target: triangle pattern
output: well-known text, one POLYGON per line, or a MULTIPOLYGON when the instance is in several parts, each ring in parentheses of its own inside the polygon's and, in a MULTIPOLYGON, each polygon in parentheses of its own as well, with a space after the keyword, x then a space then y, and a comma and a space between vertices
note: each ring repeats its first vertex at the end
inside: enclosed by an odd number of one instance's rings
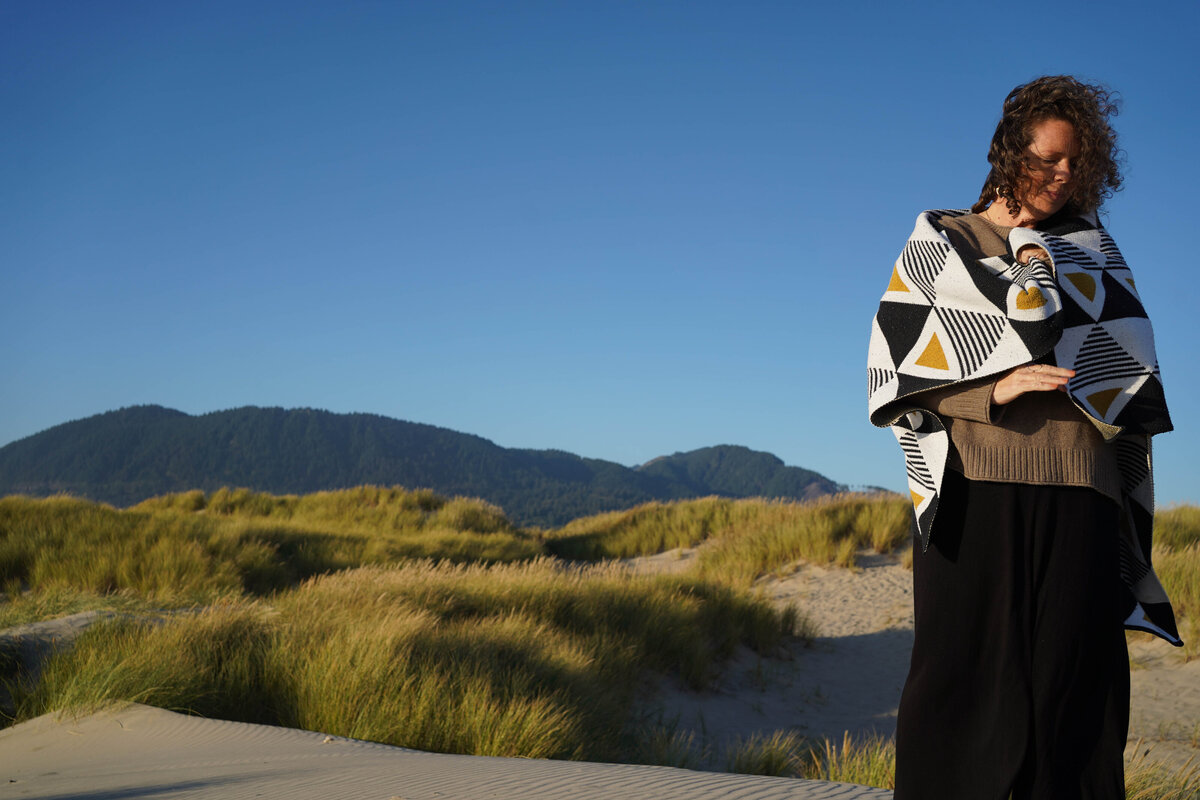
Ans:
POLYGON ((1107 268, 1122 267, 1128 266, 1111 236, 1105 231, 1101 230, 1100 235, 1100 244, 1099 251, 1105 255, 1107 268))
POLYGON ((1121 392, 1121 388, 1117 387, 1099 391, 1088 395, 1087 398, 1088 403, 1095 409, 1100 412, 1102 418, 1107 416, 1112 403, 1121 392))
POLYGON ((1072 264, 1064 264, 1059 271, 1064 318, 1063 323, 1066 328, 1077 326, 1089 326, 1100 318, 1106 302, 1107 290, 1110 280, 1106 279, 1104 273, 1091 273, 1078 269, 1072 264))
POLYGON ((934 284, 944 265, 947 255, 950 251, 949 245, 942 242, 915 239, 909 241, 902 252, 900 262, 907 277, 925 296, 931 304, 935 298, 934 284))
POLYGON ((1040 308, 1046 305, 1046 299, 1038 287, 1034 286, 1027 289, 1019 290, 1015 299, 1015 304, 1018 309, 1023 310, 1030 310, 1040 308))
POLYGON ((1089 302, 1094 302, 1096 293, 1096 282, 1093 277, 1085 273, 1071 273, 1064 276, 1089 302))
POLYGON ((874 395, 882 386, 895 379, 897 373, 893 370, 868 367, 868 391, 869 395, 874 395))
POLYGON ((977 263, 986 268, 969 270, 968 275, 981 296, 1003 313, 1007 306, 1007 299, 1012 281, 1002 274, 1011 267, 1011 257, 1008 264, 999 257, 980 259, 977 263))
POLYGON ((931 494, 935 493, 937 485, 922 453, 917 436, 912 431, 907 431, 897 438, 905 454, 907 471, 911 492, 914 485, 922 488, 931 494))
POLYGON ((1001 370, 1051 353, 1060 365, 1074 367, 1077 373, 1068 386, 1073 401, 1092 418, 1124 429, 1114 445, 1128 438, 1145 441, 1145 453, 1118 457, 1124 485, 1124 528, 1129 552, 1121 554, 1122 574, 1136 578, 1130 594, 1146 609, 1146 623, 1174 644, 1178 641, 1169 603, 1148 565, 1153 508, 1148 452, 1148 435, 1172 429, 1162 393, 1150 326, 1121 253, 1093 215, 1059 221, 1034 236, 1054 257, 1054 264, 1014 265, 1011 255, 970 260, 952 247, 936 221, 942 215, 966 212, 925 212, 892 273, 886 298, 873 331, 869 357, 872 419, 878 426, 890 422, 904 452, 919 541, 927 548, 950 443, 941 418, 916 410, 913 393, 1001 370), (895 409, 901 416, 879 414, 880 409, 895 409))
POLYGON ((965 376, 973 374, 995 349, 1005 331, 1006 321, 1003 316, 986 314, 958 309, 946 308, 938 308, 937 313, 965 376))
POLYGON ((1148 375, 1153 369, 1145 366, 1123 349, 1101 325, 1097 324, 1091 330, 1082 344, 1071 366, 1077 371, 1068 388, 1080 397, 1083 389, 1105 381, 1119 380, 1131 384, 1148 375))
POLYGON ((931 306, 922 304, 898 303, 885 301, 880 304, 876 319, 881 328, 892 331, 886 339, 886 344, 891 357, 891 366, 898 366, 912 350, 921 336, 932 310, 931 306))
POLYGON ((1047 237, 1047 242, 1050 246, 1051 254, 1055 263, 1062 261, 1070 262, 1083 269, 1102 269, 1101 263, 1084 249, 1060 237, 1047 237))
POLYGON ((1146 312, 1136 294, 1136 289, 1132 292, 1124 286, 1124 282, 1119 280, 1110 273, 1106 272, 1102 275, 1103 291, 1105 295, 1102 311, 1094 317, 1099 321, 1104 322, 1131 317, 1146 317, 1146 312))
POLYGON ((915 361, 917 365, 939 370, 948 370, 949 368, 944 350, 941 345, 936 333, 934 333, 931 337, 923 352, 915 361))

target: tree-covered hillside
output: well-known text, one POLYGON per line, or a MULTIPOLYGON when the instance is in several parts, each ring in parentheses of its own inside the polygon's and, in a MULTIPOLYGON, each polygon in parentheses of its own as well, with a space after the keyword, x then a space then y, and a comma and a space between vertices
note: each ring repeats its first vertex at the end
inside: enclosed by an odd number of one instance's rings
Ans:
POLYGON ((482 437, 371 414, 337 414, 321 410, 248 407, 194 416, 158 406, 137 406, 63 424, 0 448, 0 494, 48 495, 63 492, 123 507, 163 493, 231 486, 275 493, 304 493, 370 484, 430 488, 440 493, 483 498, 503 508, 518 525, 557 525, 579 516, 648 502, 708 495, 807 498, 837 491, 840 487, 817 473, 785 465, 773 455, 733 446, 719 446, 663 457, 637 468, 562 452, 503 448, 482 437))

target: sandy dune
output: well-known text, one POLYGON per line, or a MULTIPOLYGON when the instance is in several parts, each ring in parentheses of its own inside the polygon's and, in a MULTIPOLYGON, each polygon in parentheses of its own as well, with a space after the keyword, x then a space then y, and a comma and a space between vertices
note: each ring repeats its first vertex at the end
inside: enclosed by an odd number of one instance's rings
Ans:
POLYGON ((43 716, 0 733, 0 797, 47 799, 179 798, 313 800, 608 800, 615 798, 658 800, 843 800, 890 797, 890 792, 844 784, 690 771, 675 768, 433 754, 276 727, 195 718, 144 706, 135 705, 74 720, 43 716))
MULTIPOLYGON (((744 651, 725 672, 724 680, 712 691, 699 694, 668 686, 661 696, 660 718, 704 735, 706 744, 719 749, 724 742, 762 730, 786 729, 840 741, 844 733, 894 735, 896 713, 910 657, 913 637, 911 573, 898 564, 898 558, 862 552, 858 571, 801 564, 792 573, 761 579, 757 588, 778 603, 794 602, 815 624, 819 634, 810 647, 795 646, 781 659, 763 659, 744 651)), ((1180 765, 1191 759, 1200 760, 1200 660, 1184 662, 1181 650, 1152 637, 1137 635, 1131 645, 1131 725, 1127 755, 1148 753, 1148 760, 1180 765)), ((695 552, 683 550, 630 561, 634 569, 650 571, 682 570, 695 552)))

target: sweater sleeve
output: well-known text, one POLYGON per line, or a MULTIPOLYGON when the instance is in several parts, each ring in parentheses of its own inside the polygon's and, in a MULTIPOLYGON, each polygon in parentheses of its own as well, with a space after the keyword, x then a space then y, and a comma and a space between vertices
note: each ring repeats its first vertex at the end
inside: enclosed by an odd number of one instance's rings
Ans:
POLYGON ((1005 406, 991 404, 991 397, 997 378, 991 378, 955 384, 922 392, 914 397, 914 402, 926 409, 940 415, 987 424, 995 424, 1001 420, 1005 406))

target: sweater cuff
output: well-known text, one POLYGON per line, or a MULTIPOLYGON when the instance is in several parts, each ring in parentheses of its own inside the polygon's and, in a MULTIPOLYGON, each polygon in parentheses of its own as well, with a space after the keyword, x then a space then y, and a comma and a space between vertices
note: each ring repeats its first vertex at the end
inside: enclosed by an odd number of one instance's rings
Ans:
MULTIPOLYGON (((1008 237, 1008 244, 1011 252, 1015 258, 1016 254, 1020 251, 1022 247, 1029 245, 1036 246, 1045 250, 1049 253, 1049 249, 1041 235, 1034 229, 1019 227, 1015 227, 1010 233, 1008 237)), ((1053 262, 1049 265, 1053 268, 1053 262)))
POLYGON ((987 424, 992 424, 998 421, 1004 410, 1004 406, 992 406, 991 397, 996 381, 989 381, 965 390, 942 397, 937 410, 951 417, 987 424))

